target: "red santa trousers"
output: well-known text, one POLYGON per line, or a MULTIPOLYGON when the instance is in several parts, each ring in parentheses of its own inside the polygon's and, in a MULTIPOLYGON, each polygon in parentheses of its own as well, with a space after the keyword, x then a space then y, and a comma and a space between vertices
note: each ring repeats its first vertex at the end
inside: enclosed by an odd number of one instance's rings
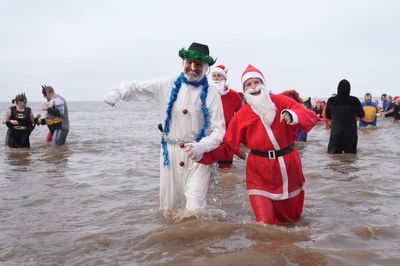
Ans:
POLYGON ((284 200, 273 200, 263 196, 257 195, 253 195, 249 196, 253 211, 256 217, 256 222, 262 222, 268 224, 281 225, 282 222, 290 222, 295 221, 299 219, 302 213, 304 204, 304 190, 300 194, 292 198, 284 200))

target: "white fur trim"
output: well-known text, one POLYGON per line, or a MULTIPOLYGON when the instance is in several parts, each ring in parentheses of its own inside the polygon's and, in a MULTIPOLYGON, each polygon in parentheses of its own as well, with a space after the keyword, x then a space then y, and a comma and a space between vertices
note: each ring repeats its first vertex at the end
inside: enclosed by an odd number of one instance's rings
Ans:
POLYGON ((298 124, 299 120, 298 121, 298 117, 296 113, 289 109, 285 109, 281 111, 280 115, 282 115, 284 111, 286 111, 290 113, 292 117, 293 121, 289 124, 291 125, 295 125, 298 124))
POLYGON ((248 72, 244 75, 243 76, 241 80, 243 85, 244 85, 245 81, 246 81, 251 78, 257 78, 261 79, 262 82, 265 86, 265 81, 263 76, 260 73, 256 72, 248 72))
MULTIPOLYGON (((278 162, 279 164, 282 177, 283 193, 280 197, 282 198, 280 199, 287 199, 288 197, 288 175, 285 163, 283 157, 277 157, 278 162)), ((275 137, 271 128, 269 125, 265 124, 263 120, 261 119, 262 122, 271 141, 273 145, 275 150, 280 150, 281 148, 275 137)))
POLYGON ((218 91, 218 93, 222 96, 223 96, 229 93, 230 89, 226 86, 225 85, 225 90, 221 91, 218 91))
POLYGON ((303 191, 303 187, 300 187, 300 188, 287 194, 287 197, 284 197, 284 194, 277 194, 268 192, 264 190, 254 189, 248 189, 247 192, 249 196, 252 195, 256 195, 263 196, 269 198, 273 200, 283 200, 292 198, 298 195, 303 191))
POLYGON ((227 73, 223 70, 220 68, 217 67, 213 69, 212 72, 213 73, 217 72, 218 73, 222 75, 222 77, 223 75, 226 81, 227 79, 227 73))

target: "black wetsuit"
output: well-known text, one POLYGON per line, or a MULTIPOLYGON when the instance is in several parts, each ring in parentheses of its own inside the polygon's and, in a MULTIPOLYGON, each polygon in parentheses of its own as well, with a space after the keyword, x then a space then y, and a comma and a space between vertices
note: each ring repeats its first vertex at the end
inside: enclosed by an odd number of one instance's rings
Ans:
POLYGON ((350 95, 350 83, 346 80, 341 80, 338 86, 337 95, 328 99, 326 110, 326 118, 331 119, 331 130, 328 148, 328 153, 332 154, 343 153, 357 153, 357 145, 358 139, 356 117, 362 118, 365 114, 362 106, 358 98, 350 95))
POLYGON ((7 131, 5 145, 14 148, 30 148, 30 144, 29 137, 34 127, 31 121, 31 116, 30 118, 31 110, 29 107, 25 107, 25 110, 21 112, 16 109, 16 106, 10 107, 11 113, 10 120, 17 120, 19 125, 15 126, 9 127, 7 131))

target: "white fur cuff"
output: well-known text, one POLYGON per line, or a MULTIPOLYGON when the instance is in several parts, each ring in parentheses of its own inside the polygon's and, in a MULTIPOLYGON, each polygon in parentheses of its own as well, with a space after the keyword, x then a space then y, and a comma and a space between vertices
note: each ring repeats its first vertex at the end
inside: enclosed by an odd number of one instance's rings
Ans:
POLYGON ((296 113, 289 109, 285 109, 281 111, 280 115, 282 115, 285 111, 290 113, 291 117, 292 115, 292 120, 293 120, 290 124, 290 125, 294 125, 298 124, 299 120, 298 121, 298 117, 296 113))

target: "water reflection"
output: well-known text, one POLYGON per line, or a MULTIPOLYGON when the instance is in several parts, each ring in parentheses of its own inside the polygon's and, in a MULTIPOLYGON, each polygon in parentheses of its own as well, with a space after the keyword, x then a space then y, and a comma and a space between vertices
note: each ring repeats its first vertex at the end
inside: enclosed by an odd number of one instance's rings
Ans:
MULTIPOLYGON (((159 133, 155 127, 159 120, 157 110, 144 103, 129 104, 105 111, 103 103, 71 103, 70 113, 74 126, 64 147, 54 148, 42 143, 47 128, 39 127, 32 135, 31 150, 14 150, 0 153, 0 262, 12 265, 107 265, 111 264, 216 265, 385 265, 398 265, 400 239, 399 226, 400 209, 399 200, 398 163, 400 139, 396 137, 399 127, 393 127, 392 121, 379 121, 377 129, 359 130, 358 154, 329 155, 326 150, 330 132, 320 124, 310 132, 306 143, 295 143, 300 154, 306 181, 306 191, 304 211, 300 221, 278 228, 256 224, 247 195, 245 179, 245 161, 235 158, 234 167, 220 172, 216 194, 223 200, 221 205, 215 204, 210 196, 207 210, 195 218, 186 216, 177 210, 166 217, 158 210, 159 158, 159 133), (132 121, 140 121, 140 127, 125 126, 127 117, 132 121), (100 123, 90 117, 97 117, 105 123, 100 123), (87 134, 87 128, 93 129, 93 134, 87 134)), ((4 136, 7 127, 0 127, 0 136, 4 136)))
POLYGON ((58 176, 62 175, 63 176, 66 172, 68 165, 69 159, 73 153, 71 149, 70 149, 68 145, 64 145, 56 148, 54 147, 47 147, 43 150, 36 154, 36 159, 38 162, 38 166, 42 167, 42 168, 46 175, 53 176, 57 175, 58 176))
POLYGON ((334 175, 338 178, 339 181, 350 181, 357 178, 361 168, 358 164, 359 158, 356 154, 335 154, 329 156, 331 160, 327 161, 326 168, 333 171, 333 172, 337 174, 338 175, 334 175))
POLYGON ((30 166, 33 162, 30 150, 28 149, 23 148, 19 149, 15 149, 9 148, 8 147, 4 149, 5 157, 5 163, 11 166, 18 166, 16 167, 18 168, 13 170, 26 171, 28 166, 30 166))

